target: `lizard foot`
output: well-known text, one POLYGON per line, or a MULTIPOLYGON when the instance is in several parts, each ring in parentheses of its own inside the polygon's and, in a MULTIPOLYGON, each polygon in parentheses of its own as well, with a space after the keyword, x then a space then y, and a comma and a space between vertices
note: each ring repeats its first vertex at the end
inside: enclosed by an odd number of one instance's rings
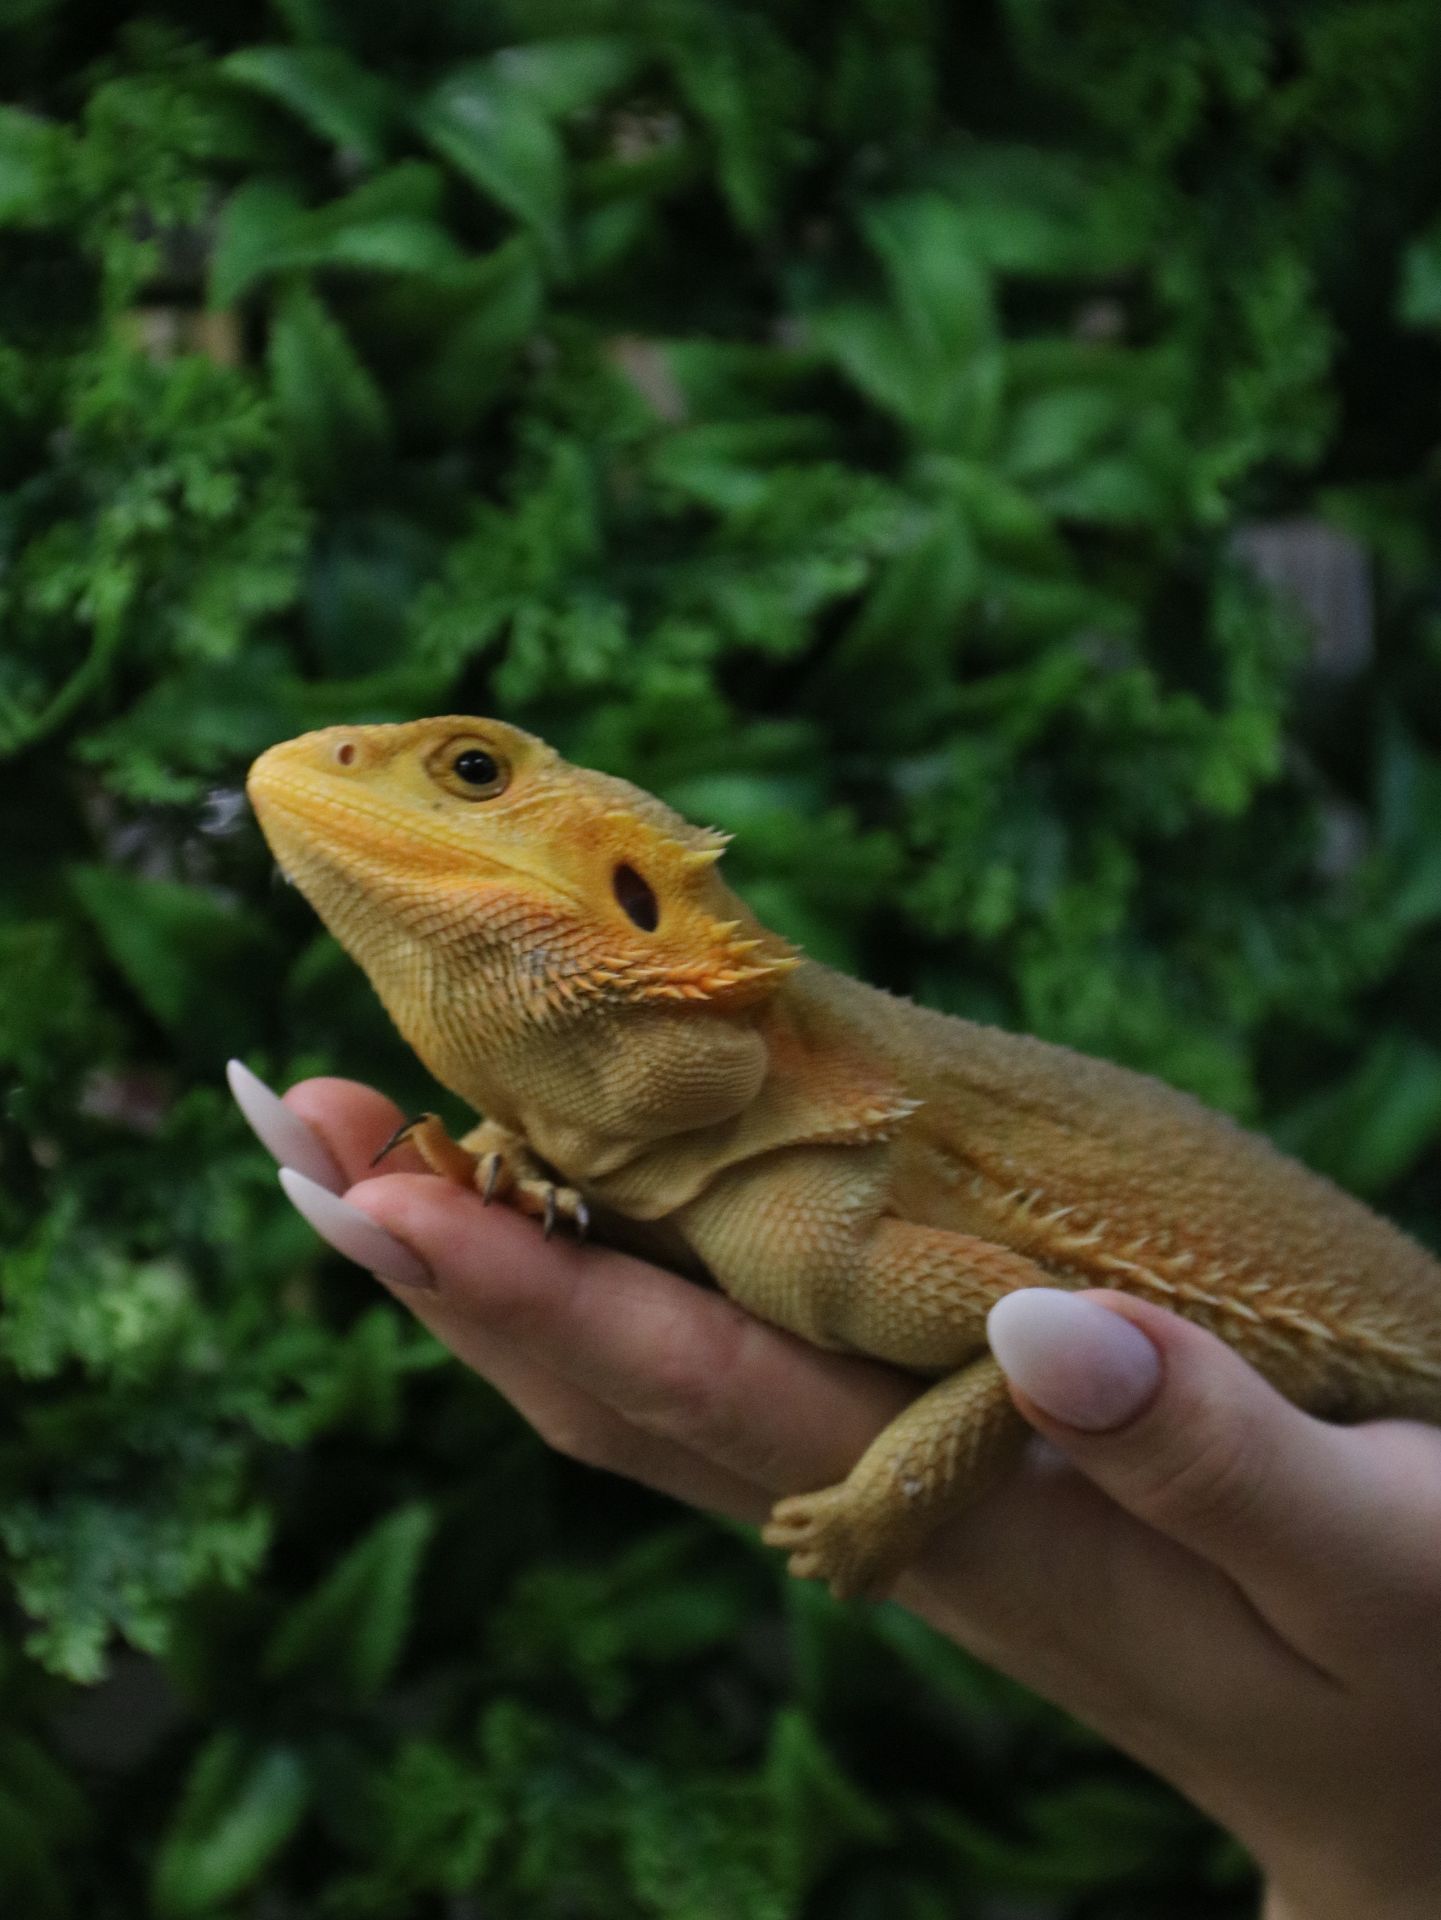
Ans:
POLYGON ((486 1205, 496 1199, 504 1199, 521 1212, 541 1221, 544 1235, 548 1239, 562 1223, 571 1229, 578 1240, 585 1240, 591 1223, 589 1209, 580 1191, 556 1182, 522 1137, 492 1122, 481 1122, 460 1144, 474 1162, 473 1181, 486 1205))
POLYGON ((789 1551, 788 1569, 795 1577, 824 1579, 837 1599, 883 1597, 901 1569, 890 1543, 878 1534, 873 1515, 861 1509, 846 1482, 810 1493, 791 1496, 776 1503, 761 1535, 766 1544, 789 1551))
POLYGON ((430 1170, 464 1187, 478 1190, 485 1204, 504 1199, 522 1213, 540 1220, 547 1239, 562 1221, 583 1241, 590 1227, 590 1210, 580 1192, 544 1177, 540 1164, 520 1139, 484 1122, 457 1144, 434 1114, 422 1114, 403 1123, 372 1159, 372 1167, 405 1140, 414 1145, 430 1170))

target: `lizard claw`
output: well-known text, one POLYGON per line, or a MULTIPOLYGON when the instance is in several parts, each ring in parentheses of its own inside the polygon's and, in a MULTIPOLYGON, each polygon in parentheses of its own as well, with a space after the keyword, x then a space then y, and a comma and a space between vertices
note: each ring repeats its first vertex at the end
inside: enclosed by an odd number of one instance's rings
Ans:
POLYGON ((568 1221, 573 1228, 577 1242, 583 1242, 587 1237, 591 1223, 590 1211, 584 1199, 572 1190, 559 1188, 548 1182, 543 1192, 542 1227, 543 1238, 551 1238, 562 1220, 568 1221))
POLYGON ((523 1178, 514 1182, 508 1192, 518 1210, 540 1222, 544 1239, 551 1239, 563 1224, 572 1228, 578 1241, 585 1238, 591 1224, 590 1211, 580 1193, 574 1189, 543 1178, 523 1178))
POLYGON ((403 1121, 374 1155, 368 1165, 372 1168, 376 1166, 410 1136, 423 1123, 434 1118, 430 1113, 421 1113, 403 1121))
POLYGON ((484 1163, 485 1171, 483 1182, 480 1189, 482 1204, 489 1205, 494 1198, 502 1167, 502 1156, 497 1150, 487 1155, 484 1163))

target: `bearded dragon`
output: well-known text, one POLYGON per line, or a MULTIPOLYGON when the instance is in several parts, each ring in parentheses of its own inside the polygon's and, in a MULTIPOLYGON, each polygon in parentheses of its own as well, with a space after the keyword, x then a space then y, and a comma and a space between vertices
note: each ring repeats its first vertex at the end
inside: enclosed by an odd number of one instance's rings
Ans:
POLYGON ((996 1478, 1029 1431, 985 1342, 985 1314, 1002 1293, 1032 1285, 1122 1288, 1210 1327, 1298 1405, 1337 1420, 1401 1414, 1441 1422, 1441 1266, 1408 1237, 1272 1145, 1161 1082, 1055 1045, 931 1011, 827 969, 760 924, 717 872, 726 837, 696 827, 629 782, 569 764, 538 738, 491 719, 448 717, 316 731, 269 749, 249 771, 248 793, 277 861, 368 976, 404 1038, 438 1081, 486 1118, 457 1143, 432 1115, 407 1127, 432 1169, 541 1217, 617 1234, 635 1223, 679 1266, 701 1271, 744 1308, 822 1347, 871 1356, 921 1376, 916 1395, 838 1484, 779 1501, 764 1532, 798 1575, 825 1578, 840 1595, 883 1592, 939 1523, 996 1478))

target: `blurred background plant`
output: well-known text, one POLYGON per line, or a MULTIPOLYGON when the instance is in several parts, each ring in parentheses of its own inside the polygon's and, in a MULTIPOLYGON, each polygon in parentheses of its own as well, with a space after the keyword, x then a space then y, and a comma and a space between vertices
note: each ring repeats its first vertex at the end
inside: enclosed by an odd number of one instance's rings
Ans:
POLYGON ((1441 19, 1430 0, 1197 1, 1179 14, 1114 0, 752 0, 346 0, 6 1, 0 8, 0 1247, 0 1552, 0 1888, 14 1913, 670 1920, 1074 1920, 1248 1912, 1247 1863, 1175 1798, 1073 1726, 888 1610, 843 1609, 785 1580, 751 1541, 556 1459, 292 1216, 219 1086, 231 1051, 280 1084, 321 1067, 369 1077, 412 1106, 431 1096, 362 982, 274 874, 237 795, 250 756, 304 726, 455 710, 499 713, 737 833, 729 865, 762 914, 821 958, 956 1011, 1019 1026, 1155 1071, 1260 1125, 1434 1242, 1441 1230, 1441 465, 1441 19))

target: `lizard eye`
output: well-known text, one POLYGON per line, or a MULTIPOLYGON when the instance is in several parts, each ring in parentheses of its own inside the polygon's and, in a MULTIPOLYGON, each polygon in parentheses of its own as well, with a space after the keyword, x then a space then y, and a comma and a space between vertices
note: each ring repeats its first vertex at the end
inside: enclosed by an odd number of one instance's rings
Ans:
POLYGON ((510 781, 510 767, 497 755, 482 746, 452 743, 441 751, 430 763, 432 775, 457 796, 469 800, 494 798, 504 790, 510 781))
POLYGON ((613 874, 613 890, 618 903, 637 927, 646 932, 655 932, 659 919, 659 904, 653 889, 636 870, 627 864, 620 864, 613 874))
POLYGON ((499 779, 500 771, 497 761, 492 755, 480 749, 469 749, 459 754, 453 764, 453 770, 460 779, 477 788, 487 787, 493 788, 499 779))

